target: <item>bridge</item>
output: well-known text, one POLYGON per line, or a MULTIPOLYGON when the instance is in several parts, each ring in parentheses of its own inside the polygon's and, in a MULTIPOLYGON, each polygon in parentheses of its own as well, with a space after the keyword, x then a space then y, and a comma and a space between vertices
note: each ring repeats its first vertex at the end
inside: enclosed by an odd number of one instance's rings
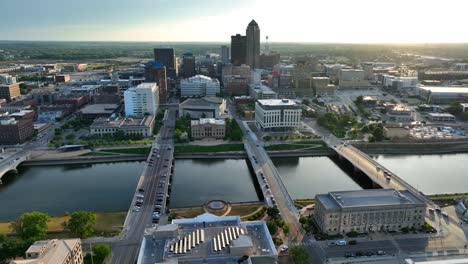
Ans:
POLYGON ((1 161, 0 166, 0 184, 3 184, 2 180, 3 176, 7 174, 9 172, 17 172, 17 167, 23 162, 29 159, 29 152, 24 151, 20 151, 1 161))

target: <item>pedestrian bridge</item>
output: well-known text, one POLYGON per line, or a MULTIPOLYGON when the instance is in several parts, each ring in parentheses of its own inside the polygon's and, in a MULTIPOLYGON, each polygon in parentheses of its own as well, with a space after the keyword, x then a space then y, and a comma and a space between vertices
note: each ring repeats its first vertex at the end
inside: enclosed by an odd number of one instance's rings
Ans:
POLYGON ((383 166, 366 154, 353 146, 345 143, 333 146, 330 148, 335 151, 341 159, 344 159, 348 161, 357 169, 361 171, 365 174, 376 184, 385 189, 407 190, 412 192, 416 196, 426 202, 427 205, 431 207, 437 207, 434 202, 429 199, 425 194, 419 191, 411 185, 383 166))

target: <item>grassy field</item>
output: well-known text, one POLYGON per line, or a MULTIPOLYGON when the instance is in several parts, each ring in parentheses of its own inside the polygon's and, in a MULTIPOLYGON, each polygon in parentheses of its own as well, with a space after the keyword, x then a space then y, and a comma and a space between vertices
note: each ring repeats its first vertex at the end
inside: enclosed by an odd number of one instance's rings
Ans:
POLYGON ((254 212, 258 209, 263 207, 263 205, 255 204, 249 204, 245 205, 237 205, 233 206, 229 214, 227 215, 237 216, 235 215, 241 216, 248 215, 254 212))
POLYGON ((292 150, 297 150, 301 149, 315 151, 321 150, 325 150, 328 149, 324 146, 323 142, 317 141, 301 141, 303 142, 298 142, 282 144, 277 144, 266 146, 265 147, 266 150, 269 151, 292 150))
POLYGON ((304 207, 305 206, 313 204, 315 204, 315 199, 295 199, 294 202, 295 203, 304 207))
POLYGON ((141 148, 136 148, 118 149, 113 149, 103 150, 100 152, 104 151, 109 153, 128 154, 147 155, 148 155, 151 149, 151 147, 143 147, 141 148))
MULTIPOLYGON (((120 228, 123 224, 125 220, 127 212, 100 212, 96 213, 96 219, 95 234, 108 233, 112 233, 120 231, 120 228)), ((52 217, 48 223, 48 232, 65 232, 63 226, 64 222, 68 221, 69 217, 67 216, 60 216, 56 217, 52 217)), ((12 222, 0 222, 0 233, 11 233, 10 224, 12 222)))
POLYGON ((192 218, 199 215, 204 213, 204 211, 202 207, 193 207, 189 208, 183 208, 179 209, 175 208, 176 209, 170 209, 170 212, 176 214, 178 218, 192 218))
POLYGON ((239 143, 240 144, 224 144, 212 146, 187 145, 179 145, 175 147, 175 153, 182 153, 211 152, 216 152, 237 151, 244 151, 244 145, 239 143))
POLYGON ((466 198, 468 197, 468 193, 457 193, 453 194, 442 194, 428 195, 428 197, 432 200, 439 200, 456 199, 466 198))

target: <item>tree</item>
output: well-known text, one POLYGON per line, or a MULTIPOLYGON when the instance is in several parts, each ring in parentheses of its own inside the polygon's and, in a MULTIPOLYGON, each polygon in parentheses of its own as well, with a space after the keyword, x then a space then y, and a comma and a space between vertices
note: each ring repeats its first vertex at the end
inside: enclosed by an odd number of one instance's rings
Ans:
POLYGON ((288 224, 284 224, 282 228, 284 233, 285 234, 289 234, 290 230, 290 226, 288 224))
POLYGON ((275 222, 274 221, 271 221, 267 222, 267 227, 269 231, 270 234, 273 235, 276 233, 278 228, 275 222))
POLYGON ((355 101, 355 104, 358 105, 362 105, 364 101, 363 100, 363 96, 358 96, 355 101))
POLYGON ((379 126, 375 128, 372 134, 375 140, 378 141, 382 141, 384 138, 383 128, 380 126, 379 126))
POLYGON ((10 259, 14 259, 15 258, 23 255, 25 251, 25 246, 29 247, 29 243, 24 243, 19 240, 15 239, 8 239, 2 243, 0 249, 0 262, 3 263, 3 261, 10 259))
POLYGON ((307 218, 303 217, 305 216, 300 216, 299 221, 302 225, 306 224, 307 222, 307 218))
POLYGON ((105 244, 97 244, 93 246, 93 252, 97 259, 103 260, 110 254, 111 250, 109 246, 105 244))
POLYGON ((94 232, 94 227, 96 223, 96 216, 94 213, 83 211, 79 211, 71 214, 69 221, 66 224, 67 228, 74 234, 79 236, 81 238, 85 238, 91 236, 94 232))
POLYGON ((295 264, 308 264, 312 263, 311 259, 308 253, 304 247, 300 246, 294 246, 289 249, 289 253, 293 260, 295 264))
POLYGON ((24 240, 37 240, 44 239, 47 231, 47 223, 49 220, 49 215, 38 211, 34 211, 30 213, 25 213, 21 215, 18 219, 11 224, 11 228, 16 232, 18 236, 24 240))
POLYGON ((68 141, 69 140, 75 139, 76 135, 75 137, 75 134, 69 134, 65 137, 68 141))
POLYGON ((2 233, 0 233, 0 244, 1 244, 7 240, 7 235, 2 233))
POLYGON ((275 218, 277 217, 279 213, 279 209, 275 207, 268 207, 267 210, 268 217, 269 215, 271 218, 275 218))

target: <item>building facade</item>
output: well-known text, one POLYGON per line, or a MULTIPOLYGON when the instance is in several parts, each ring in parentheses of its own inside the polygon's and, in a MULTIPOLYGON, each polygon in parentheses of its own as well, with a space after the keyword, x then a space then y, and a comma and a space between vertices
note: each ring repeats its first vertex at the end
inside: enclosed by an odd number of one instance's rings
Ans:
POLYGON ((247 40, 246 36, 243 36, 239 34, 234 35, 236 36, 231 36, 231 62, 233 65, 240 66, 238 65, 246 64, 247 50, 247 40))
POLYGON ((316 224, 322 232, 330 235, 337 234, 344 234, 354 231, 360 233, 372 231, 398 231, 402 228, 419 228, 425 223, 426 204, 407 190, 399 191, 392 189, 372 189, 368 190, 332 192, 326 194, 316 195, 316 199, 314 218, 316 224))
POLYGON ((250 84, 249 87, 249 95, 256 100, 276 99, 277 97, 277 93, 275 92, 269 87, 265 85, 261 84, 250 84))
POLYGON ((211 138, 222 139, 225 135, 225 121, 213 118, 202 118, 198 120, 191 120, 191 130, 192 138, 196 139, 211 138))
POLYGON ((220 82, 216 79, 201 75, 197 75, 192 77, 182 80, 180 84, 181 94, 182 97, 192 97, 217 96, 220 92, 220 82))
POLYGON ((25 142, 29 139, 34 135, 34 128, 32 119, 16 120, 13 118, 7 118, 0 120, 0 144, 6 144, 10 145, 17 144, 21 144, 25 142))
POLYGON ((294 101, 286 99, 273 99, 269 100, 258 100, 255 105, 255 123, 258 128, 262 130, 266 130, 287 129, 294 128, 300 126, 301 120, 302 111, 299 105, 297 105, 294 101))
POLYGON ((125 135, 130 136, 139 136, 145 138, 153 136, 154 116, 149 115, 142 118, 121 118, 121 117, 113 119, 105 118, 99 118, 95 119, 93 123, 90 127, 90 135, 96 135, 103 136, 107 134, 113 135, 121 130, 125 135))
POLYGON ((182 64, 182 69, 183 77, 185 78, 189 78, 196 75, 195 58, 195 56, 191 53, 185 53, 184 55, 183 53, 182 64))
POLYGON ((173 48, 155 48, 154 51, 154 60, 161 63, 166 67, 166 71, 167 77, 168 77, 174 80, 177 78, 177 68, 176 61, 175 52, 173 48))
POLYGON ((246 30, 246 49, 247 47, 246 56, 246 64, 250 66, 253 69, 259 68, 260 64, 260 29, 258 25, 255 20, 252 20, 249 24, 246 30))
POLYGON ((13 100, 21 96, 19 83, 15 83, 13 84, 8 84, 0 85, 0 99, 6 99, 9 101, 13 100))
POLYGON ((135 87, 130 88, 124 92, 125 115, 128 117, 130 116, 137 117, 141 117, 147 114, 152 115, 156 117, 159 106, 159 91, 158 87, 156 83, 143 83, 135 87))
POLYGON ((210 118, 219 118, 226 110, 226 100, 222 98, 214 97, 205 97, 201 98, 190 98, 179 104, 179 117, 183 117, 189 114, 191 118, 198 119, 203 117, 210 118))
POLYGON ((369 81, 365 79, 365 73, 363 70, 357 69, 341 69, 339 72, 338 76, 339 88, 342 89, 367 89, 369 86, 369 81))
POLYGON ((159 104, 163 104, 167 103, 167 100, 169 95, 168 90, 167 75, 166 68, 162 63, 158 62, 148 62, 145 66, 145 81, 148 82, 154 82, 158 85, 159 93, 159 104))
POLYGON ((83 255, 81 241, 80 239, 54 239, 48 240, 37 241, 32 245, 28 249, 25 254, 25 260, 14 260, 9 264, 40 264, 44 263, 65 264, 83 264, 83 255))
POLYGON ((229 63, 230 62, 229 58, 230 59, 229 47, 225 45, 221 46, 221 62, 225 65, 229 63))

